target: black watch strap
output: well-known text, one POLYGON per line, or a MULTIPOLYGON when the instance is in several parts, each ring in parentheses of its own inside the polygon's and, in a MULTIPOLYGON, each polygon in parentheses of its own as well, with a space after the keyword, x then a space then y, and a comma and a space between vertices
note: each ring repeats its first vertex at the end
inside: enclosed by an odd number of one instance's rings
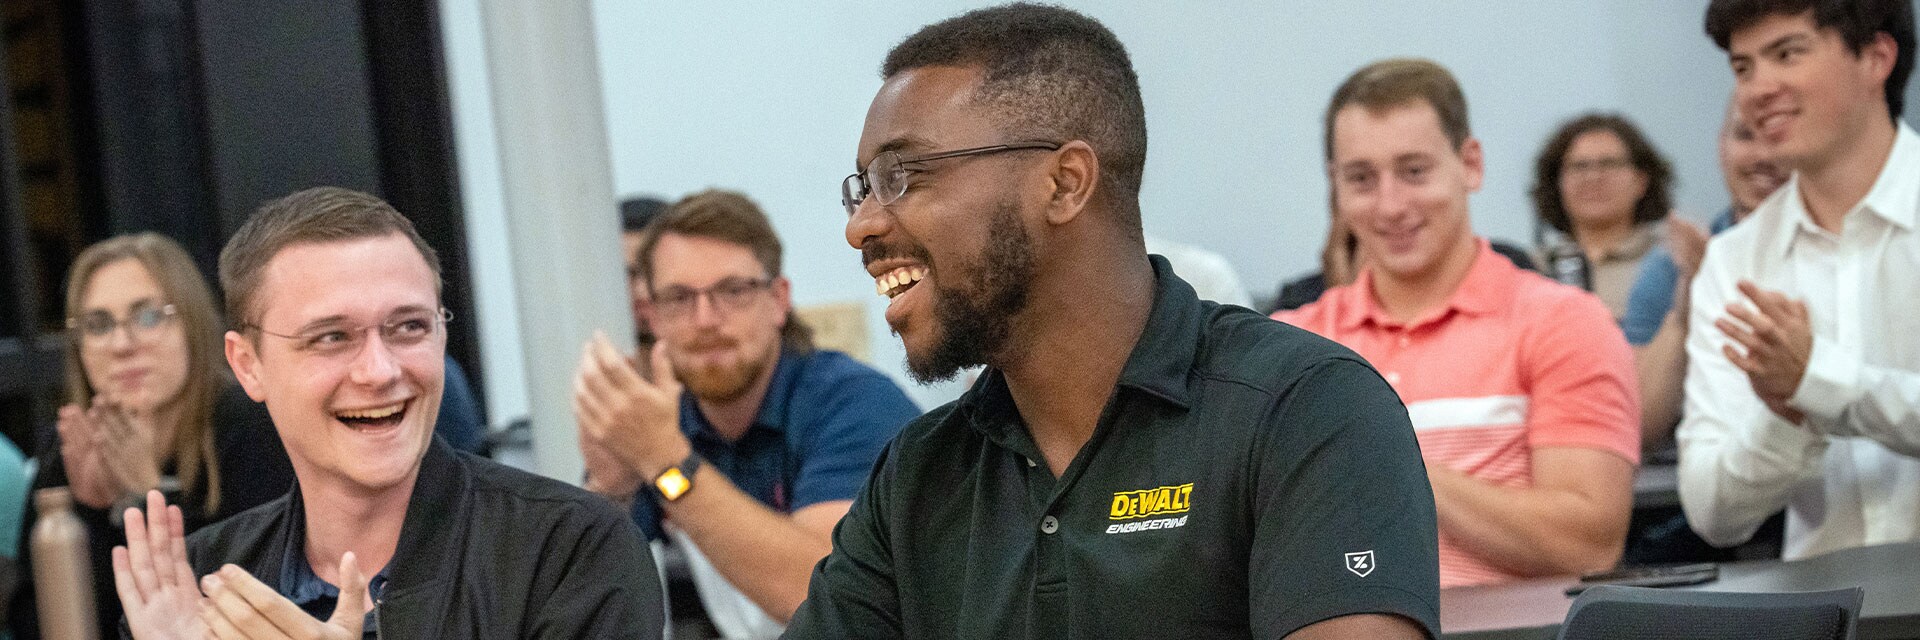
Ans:
POLYGON ((693 489, 695 477, 704 461, 696 452, 690 452, 683 460, 667 469, 653 479, 651 484, 653 492, 664 502, 675 502, 693 489))

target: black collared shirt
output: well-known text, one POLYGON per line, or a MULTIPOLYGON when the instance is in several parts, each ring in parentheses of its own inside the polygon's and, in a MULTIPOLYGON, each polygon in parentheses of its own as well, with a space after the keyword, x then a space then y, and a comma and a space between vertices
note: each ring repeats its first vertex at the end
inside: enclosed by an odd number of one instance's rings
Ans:
POLYGON ((967 395, 910 423, 887 451, 834 536, 834 552, 819 565, 787 638, 1278 638, 1315 622, 1348 614, 1383 613, 1405 616, 1438 635, 1437 536, 1433 497, 1405 409, 1389 386, 1357 355, 1329 341, 1240 308, 1202 301, 1155 255, 1156 292, 1153 308, 1091 439, 1057 480, 1044 464, 999 372, 989 368, 967 395))

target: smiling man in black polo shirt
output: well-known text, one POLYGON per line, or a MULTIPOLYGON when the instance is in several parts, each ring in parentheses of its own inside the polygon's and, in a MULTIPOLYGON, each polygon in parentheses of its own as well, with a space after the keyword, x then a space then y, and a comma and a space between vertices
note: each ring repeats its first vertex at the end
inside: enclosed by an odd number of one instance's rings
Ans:
POLYGON ((1201 301, 1160 259, 1144 251, 1137 194, 1145 157, 1145 124, 1138 84, 1123 46, 1099 23, 1065 9, 1018 4, 976 11, 924 28, 890 52, 860 141, 856 173, 842 184, 850 215, 846 235, 890 302, 885 318, 904 342, 911 372, 925 380, 949 378, 968 365, 989 366, 964 397, 915 421, 893 442, 835 533, 834 552, 816 568, 807 599, 790 623, 788 637, 1025 638, 1207 637, 1212 638, 1418 637, 1437 632, 1437 560, 1434 504, 1408 418, 1391 389, 1363 360, 1335 344, 1238 308, 1201 301))

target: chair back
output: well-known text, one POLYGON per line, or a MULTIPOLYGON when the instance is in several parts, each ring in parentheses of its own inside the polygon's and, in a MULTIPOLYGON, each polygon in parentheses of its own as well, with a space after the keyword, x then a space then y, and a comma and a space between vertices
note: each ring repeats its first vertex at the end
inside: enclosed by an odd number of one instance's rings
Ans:
POLYGON ((1858 587, 1827 591, 1792 593, 1746 593, 1668 590, 1652 588, 1605 585, 1586 590, 1574 601, 1557 637, 1561 640, 1601 640, 1624 639, 1649 640, 1853 640, 1856 636, 1863 590, 1858 587))

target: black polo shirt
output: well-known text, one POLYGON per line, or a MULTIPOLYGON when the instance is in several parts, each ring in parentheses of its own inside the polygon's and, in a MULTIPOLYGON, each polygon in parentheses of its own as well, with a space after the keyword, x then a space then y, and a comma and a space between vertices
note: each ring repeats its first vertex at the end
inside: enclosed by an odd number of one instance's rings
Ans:
POLYGON ((1407 413, 1392 390, 1359 356, 1329 341, 1240 308, 1202 301, 1155 255, 1156 294, 1152 310, 1093 435, 1060 478, 1054 478, 1026 429, 1000 372, 989 368, 965 396, 914 421, 889 446, 852 508, 835 530, 833 553, 816 567, 808 596, 787 630, 792 638, 1279 638, 1311 623, 1359 612, 1399 614, 1438 634, 1438 591, 1435 506, 1407 413))

